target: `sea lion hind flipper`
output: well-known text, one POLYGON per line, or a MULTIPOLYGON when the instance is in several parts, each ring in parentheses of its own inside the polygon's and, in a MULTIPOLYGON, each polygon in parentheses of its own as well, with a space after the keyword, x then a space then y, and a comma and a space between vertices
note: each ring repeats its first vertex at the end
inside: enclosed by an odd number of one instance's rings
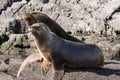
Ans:
POLYGON ((99 68, 103 68, 104 66, 104 57, 101 57, 101 60, 98 66, 99 68))
POLYGON ((49 68, 50 64, 51 66, 51 62, 47 61, 43 61, 41 64, 41 70, 43 75, 46 76, 44 75, 48 72, 49 68))
POLYGON ((34 53, 30 55, 23 61, 23 63, 21 65, 17 74, 17 77, 18 79, 21 72, 28 63, 34 62, 38 60, 42 60, 42 59, 38 53, 34 53))
POLYGON ((51 80, 62 80, 62 79, 64 75, 64 70, 54 70, 53 73, 53 78, 52 76, 53 79, 51 80))

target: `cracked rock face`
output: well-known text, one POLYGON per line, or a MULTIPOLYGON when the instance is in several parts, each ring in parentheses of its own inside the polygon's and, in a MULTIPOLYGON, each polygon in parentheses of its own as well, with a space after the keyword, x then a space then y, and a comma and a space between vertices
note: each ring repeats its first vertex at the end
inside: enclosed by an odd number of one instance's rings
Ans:
MULTIPOLYGON (((33 41, 33 36, 29 34, 25 34, 26 30, 25 25, 21 18, 21 14, 27 12, 31 12, 35 11, 38 12, 42 12, 46 14, 60 25, 66 32, 70 33, 70 35, 74 36, 82 40, 86 43, 90 43, 98 45, 102 50, 104 55, 105 59, 111 59, 120 60, 120 0, 0 0, 0 80, 14 80, 16 75, 16 71, 21 63, 17 63, 12 60, 14 60, 18 62, 22 62, 24 58, 26 58, 29 54, 33 53, 38 52, 33 41), (8 60, 9 65, 4 61, 8 60)), ((84 70, 79 72, 66 73, 66 74, 63 79, 66 80, 88 80, 91 78, 97 80, 114 80, 112 79, 117 80, 119 79, 118 73, 116 73, 117 75, 112 74, 107 77, 107 71, 111 73, 113 69, 114 71, 117 70, 119 71, 120 67, 119 68, 117 63, 115 67, 115 65, 113 64, 109 64, 109 65, 104 66, 108 68, 110 67, 112 69, 105 69, 106 73, 102 72, 105 70, 99 72, 101 72, 106 76, 101 76, 100 73, 98 75, 97 70, 90 70, 86 74, 84 70), (86 76, 86 75, 90 75, 91 76, 86 76)), ((29 70, 26 66, 27 70, 24 74, 23 72, 21 79, 20 77, 20 80, 39 80, 40 77, 45 78, 41 75, 35 73, 39 73, 39 69, 38 65, 37 68, 32 65, 29 70), (36 68, 36 71, 32 70, 32 68, 36 68), (37 76, 32 76, 34 74, 39 76, 35 77, 37 76), (29 75, 32 77, 27 77, 25 76, 29 75)), ((48 75, 50 77, 49 72, 48 75)))
MULTIPOLYGON (((21 18, 21 14, 25 12, 31 12, 36 11, 40 12, 40 11, 46 14, 54 20, 59 24, 60 24, 63 29, 68 32, 72 35, 84 40, 85 42, 90 43, 95 43, 95 44, 99 42, 101 47, 103 51, 107 51, 108 52, 104 52, 105 56, 105 58, 109 58, 110 59, 114 57, 111 51, 109 52, 109 48, 111 50, 111 47, 119 43, 119 37, 120 33, 119 20, 120 5, 119 0, 91 0, 93 1, 85 0, 87 1, 81 0, 63 0, 65 1, 57 0, 16 0, 9 0, 5 1, 3 0, 1 4, 0 25, 0 32, 1 36, 4 32, 10 39, 12 34, 15 35, 19 34, 24 35, 25 31, 25 26, 21 18), (99 36, 104 36, 100 38, 106 38, 106 41, 108 40, 109 42, 104 42, 105 40, 99 41, 99 36), (104 47, 103 43, 107 43, 111 45, 107 47, 104 47), (93 34, 96 37, 92 38, 93 34), (113 42, 112 41, 111 43, 112 39, 114 39, 113 42), (107 56, 110 54, 112 56, 107 56), (109 37, 112 37, 110 40, 109 37), (97 35, 97 36, 95 35, 96 33, 97 35)), ((1 38, 0 39, 3 40, 0 44, 3 46, 4 45, 9 44, 8 46, 10 45, 9 42, 11 40, 6 41, 1 38)), ((30 41, 27 43, 33 47, 34 47, 33 39, 27 35, 28 36, 30 41)), ((17 39, 16 35, 11 37, 17 39)), ((8 51, 9 53, 9 48, 8 51)), ((13 52, 14 54, 14 49, 13 52)))
POLYGON ((1 5, 0 11, 1 15, 0 18, 2 21, 0 25, 3 26, 7 27, 8 22, 10 22, 13 18, 13 20, 17 18, 17 19, 21 19, 21 17, 20 15, 25 12, 41 11, 48 15, 53 19, 57 21, 66 31, 70 31, 75 32, 76 32, 76 30, 74 31, 72 29, 73 26, 74 28, 74 25, 77 25, 84 28, 81 30, 86 30, 84 31, 88 32, 90 27, 91 29, 91 30, 97 33, 104 30, 106 26, 114 29, 120 30, 119 28, 116 28, 117 24, 117 23, 115 24, 116 21, 119 21, 119 4, 120 6, 119 0, 91 0, 93 1, 85 0, 87 1, 81 0, 66 0, 62 1, 58 0, 39 0, 33 1, 35 0, 29 0, 26 4, 21 1, 17 1, 3 0, 3 4, 2 2, 1 5), (4 21, 4 19, 6 19, 9 21, 4 21), (112 19, 108 19, 111 17, 112 17, 112 19), (117 5, 112 5, 112 4, 116 4, 117 5), (79 22, 80 20, 80 23, 76 23, 79 22), (104 24, 108 23, 107 24, 107 25, 104 24), (98 30, 95 29, 99 28, 98 29, 98 30), (87 28, 85 27, 88 26, 87 28), (4 25, 5 24, 7 25, 4 25))

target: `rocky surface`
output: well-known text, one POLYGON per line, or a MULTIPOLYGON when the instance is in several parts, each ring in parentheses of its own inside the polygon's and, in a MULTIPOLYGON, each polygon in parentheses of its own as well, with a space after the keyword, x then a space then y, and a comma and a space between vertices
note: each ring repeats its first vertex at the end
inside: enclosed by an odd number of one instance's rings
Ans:
MULTIPOLYGON (((25 26, 21 18, 21 14, 25 12, 31 12, 36 11, 40 12, 40 11, 48 15, 59 24, 60 24, 63 29, 64 29, 72 35, 82 40, 86 43, 90 43, 98 45, 102 50, 105 58, 106 59, 120 60, 120 28, 119 24, 120 18, 120 0, 22 0, 0 0, 0 80, 15 80, 16 74, 19 67, 21 63, 29 54, 37 52, 36 48, 34 44, 32 36, 29 34, 25 34, 25 26)), ((109 64, 105 64, 105 68, 103 69, 86 69, 68 72, 67 71, 64 77, 63 80, 90 80, 88 79, 95 80, 119 80, 120 72, 120 64, 115 62, 110 61, 109 64)), ((21 75, 20 80, 37 80, 41 78, 40 80, 44 79, 40 72, 40 65, 37 61, 36 63, 32 63, 31 65, 26 67, 26 69, 21 75), (26 76, 30 76, 31 77, 26 77, 26 76)), ((51 74, 50 70, 48 74, 47 73, 48 78, 49 78, 51 74)))
MULTIPOLYGON (((51 66, 49 69, 48 74, 47 72, 46 76, 43 76, 42 72, 41 74, 41 68, 40 70, 41 65, 40 62, 36 62, 28 64, 21 73, 19 78, 17 79, 16 79, 16 75, 21 63, 23 62, 24 58, 19 57, 15 57, 7 55, 3 55, 3 57, 1 54, 0 59, 0 80, 48 80, 51 78, 52 74, 51 66)), ((63 80, 119 80, 120 78, 120 63, 119 61, 111 60, 106 60, 104 64, 105 64, 103 68, 98 68, 94 69, 96 68, 84 69, 65 69, 65 74, 63 78, 63 80)))

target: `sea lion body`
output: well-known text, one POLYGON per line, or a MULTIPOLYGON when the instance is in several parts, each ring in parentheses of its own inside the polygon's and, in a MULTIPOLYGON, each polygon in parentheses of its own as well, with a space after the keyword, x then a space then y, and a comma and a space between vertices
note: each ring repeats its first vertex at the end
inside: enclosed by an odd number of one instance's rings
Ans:
MULTIPOLYGON (((63 60, 64 64, 65 64, 64 66, 68 68, 84 68, 95 67, 99 67, 103 65, 103 55, 100 53, 102 53, 99 48, 95 45, 91 44, 79 44, 68 41, 64 41, 64 39, 57 47, 57 48, 54 46, 53 47, 52 51, 53 50, 56 48, 55 54, 56 52, 58 56, 59 55, 60 55, 62 60, 63 60)), ((56 44, 52 44, 54 45, 56 44)), ((58 41, 59 43, 59 40, 58 41)), ((54 54, 54 51, 53 52, 54 54)))
POLYGON ((98 67, 103 66, 103 64, 104 60, 103 55, 101 51, 96 45, 90 44, 83 44, 79 43, 66 40, 61 38, 55 34, 51 32, 47 26, 43 23, 36 23, 32 25, 30 30, 35 39, 34 39, 36 43, 36 45, 41 52, 41 53, 44 57, 42 58, 46 61, 51 62, 53 70, 53 80, 61 80, 62 76, 63 78, 64 71, 64 67, 71 68, 81 68, 98 67))
POLYGON ((65 32, 63 28, 48 16, 45 14, 41 12, 33 12, 31 13, 24 13, 22 16, 23 20, 28 27, 35 23, 41 22, 47 25, 48 28, 49 26, 49 29, 57 35, 63 38, 68 40, 82 43, 85 43, 80 40, 72 36, 71 36, 65 32))

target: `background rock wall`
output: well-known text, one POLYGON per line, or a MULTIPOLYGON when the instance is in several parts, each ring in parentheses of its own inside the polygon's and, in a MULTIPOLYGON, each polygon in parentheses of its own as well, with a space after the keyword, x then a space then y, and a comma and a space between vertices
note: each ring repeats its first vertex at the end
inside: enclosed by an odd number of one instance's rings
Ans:
POLYGON ((2 53, 8 53, 8 51, 11 55, 15 51, 15 55, 19 49, 15 50, 17 48, 22 48, 21 50, 32 47, 34 48, 35 47, 33 41, 32 36, 29 37, 28 34, 24 34, 25 32, 25 27, 23 22, 21 18, 21 14, 27 12, 31 12, 36 11, 40 12, 40 11, 48 15, 59 24, 60 24, 62 28, 64 28, 67 32, 72 33, 71 35, 75 36, 80 39, 85 41, 87 43, 94 43, 100 46, 102 49, 105 55, 105 58, 110 59, 120 55, 118 47, 116 50, 116 46, 120 46, 119 45, 120 39, 119 34, 120 36, 120 25, 119 27, 120 19, 120 5, 119 0, 85 0, 87 1, 81 0, 27 0, 26 4, 24 1, 18 0, 1 0, 0 7, 0 43, 1 49, 0 49, 2 53), (114 45, 114 49, 113 47, 114 45))
POLYGON ((0 23, 1 27, 0 28, 3 29, 10 27, 10 22, 15 22, 11 25, 14 26, 19 26, 20 24, 17 25, 17 23, 19 23, 20 22, 15 20, 19 19, 20 21, 21 17, 21 13, 27 12, 40 11, 44 12, 44 13, 49 15, 52 19, 57 21, 66 31, 70 31, 74 33, 77 31, 81 30, 87 32, 87 31, 99 33, 101 31, 108 30, 109 28, 113 28, 113 32, 114 31, 120 30, 119 25, 119 17, 120 5, 119 0, 90 0, 92 1, 86 0, 87 1, 81 0, 34 0, 28 0, 28 4, 27 2, 26 4, 20 0, 1 0, 0 6, 0 10, 1 18, 0 16, 1 21, 0 23), (16 22, 16 25, 15 24, 16 22))

